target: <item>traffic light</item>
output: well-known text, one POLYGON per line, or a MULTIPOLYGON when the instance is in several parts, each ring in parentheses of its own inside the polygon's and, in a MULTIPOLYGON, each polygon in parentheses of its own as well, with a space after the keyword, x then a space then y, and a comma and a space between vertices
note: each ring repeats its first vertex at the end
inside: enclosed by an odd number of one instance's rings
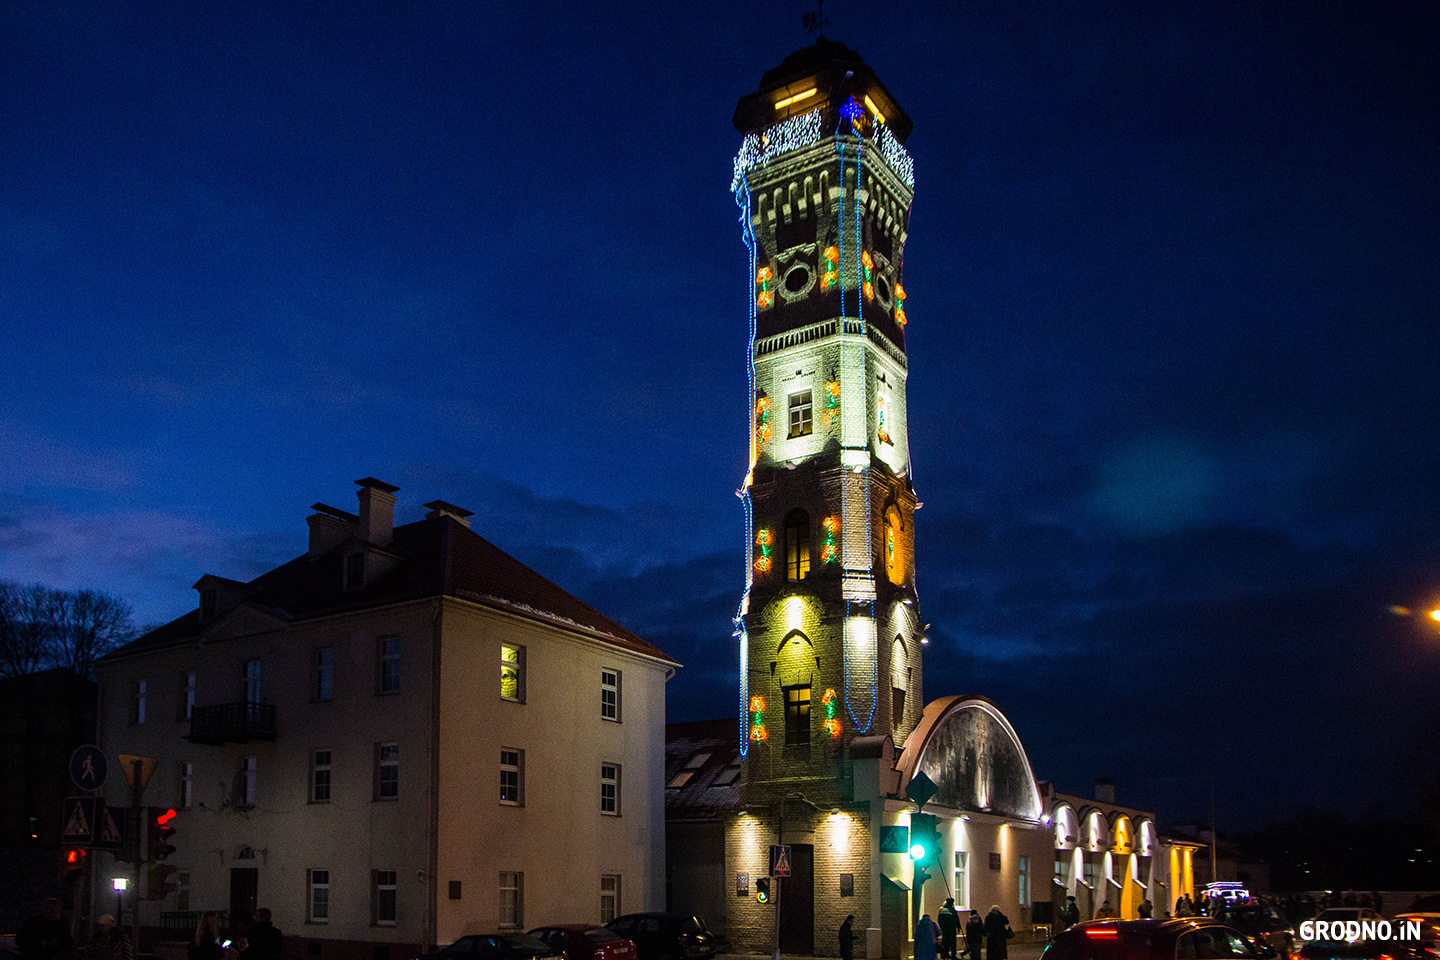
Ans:
POLYGON ((171 841, 176 831, 170 824, 177 815, 174 809, 150 807, 148 811, 149 834, 148 839, 148 860, 160 861, 165 859, 177 849, 171 841))
POLYGON ((173 878, 179 868, 169 865, 153 864, 148 867, 148 886, 146 899, 151 901, 162 900, 178 889, 178 885, 173 878))
POLYGON ((911 840, 909 855, 918 867, 929 867, 938 863, 940 841, 936 815, 917 813, 912 815, 910 828, 911 840))
POLYGON ((66 848, 60 868, 60 876, 66 883, 73 884, 79 881, 83 874, 87 855, 87 851, 83 848, 66 848))
POLYGON ((756 879, 755 899, 761 904, 768 903, 770 899, 770 878, 766 877, 760 877, 756 879))

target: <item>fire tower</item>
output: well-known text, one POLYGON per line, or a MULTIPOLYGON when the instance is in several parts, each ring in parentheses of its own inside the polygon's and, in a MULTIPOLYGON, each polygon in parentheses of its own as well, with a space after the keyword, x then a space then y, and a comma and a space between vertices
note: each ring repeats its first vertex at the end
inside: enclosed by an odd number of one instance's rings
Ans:
POLYGON ((757 91, 739 100, 733 123, 743 137, 732 185, 750 258, 750 466, 742 484, 749 558, 746 589, 735 622, 740 651, 742 803, 755 807, 800 793, 813 807, 833 807, 853 797, 850 749, 855 738, 887 736, 900 745, 922 716, 922 624, 915 587, 912 489, 906 422, 906 296, 901 273, 914 180, 911 161, 903 145, 913 124, 858 53, 824 38, 765 73, 757 91))

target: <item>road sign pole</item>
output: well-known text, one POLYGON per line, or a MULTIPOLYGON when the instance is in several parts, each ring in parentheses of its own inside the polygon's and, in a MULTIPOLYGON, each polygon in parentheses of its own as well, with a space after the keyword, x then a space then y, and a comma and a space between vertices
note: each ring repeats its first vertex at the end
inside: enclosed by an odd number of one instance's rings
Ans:
MULTIPOLYGON (((141 802, 148 779, 142 774, 143 760, 137 757, 132 759, 132 815, 131 822, 134 828, 134 848, 135 852, 134 867, 135 875, 133 888, 135 892, 133 897, 131 945, 135 954, 141 953, 139 937, 140 926, 139 907, 139 895, 141 879, 141 873, 144 863, 140 854, 141 837, 139 829, 141 825, 142 809, 141 802)), ((117 893, 117 898, 124 895, 117 893)))

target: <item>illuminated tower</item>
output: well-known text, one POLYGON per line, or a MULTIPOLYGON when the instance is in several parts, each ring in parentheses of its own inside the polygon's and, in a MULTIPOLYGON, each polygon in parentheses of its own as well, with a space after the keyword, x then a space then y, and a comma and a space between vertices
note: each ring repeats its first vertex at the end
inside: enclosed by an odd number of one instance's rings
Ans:
POLYGON ((733 187, 750 256, 750 467, 742 485, 750 553, 747 586, 736 621, 740 650, 741 743, 745 757, 741 801, 753 808, 800 791, 814 805, 832 807, 854 796, 849 747, 856 737, 889 735, 899 746, 920 719, 922 623, 914 583, 913 495, 906 427, 906 306, 902 265, 913 186, 912 162, 903 146, 913 124, 858 54, 823 37, 764 74, 758 90, 740 100, 733 121, 744 140, 735 162, 733 187))

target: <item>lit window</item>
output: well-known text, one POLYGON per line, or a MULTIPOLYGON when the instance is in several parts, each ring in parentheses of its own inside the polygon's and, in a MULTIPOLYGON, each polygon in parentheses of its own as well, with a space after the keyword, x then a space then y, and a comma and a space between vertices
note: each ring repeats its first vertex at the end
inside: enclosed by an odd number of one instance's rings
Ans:
POLYGON ((396 925, 397 909, 397 871, 376 870, 372 872, 372 883, 373 921, 376 925, 391 926, 396 925))
POLYGON ((501 871, 499 875, 499 922, 501 927, 510 928, 517 928, 523 925, 523 873, 515 872, 501 871))
POLYGON ((332 769, 332 755, 330 750, 315 750, 312 755, 310 802, 315 803, 328 803, 331 799, 332 769))
POLYGON ((332 700, 334 695, 334 648, 326 647, 316 651, 314 665, 312 692, 312 699, 317 702, 327 702, 332 700))
POLYGON ((691 757, 682 769, 670 781, 666 786, 670 788, 678 788, 684 786, 701 769, 711 756, 711 752, 700 752, 691 757))
POLYGON ((148 685, 146 680, 138 680, 135 685, 134 700, 132 715, 132 723, 138 725, 146 723, 147 705, 148 685))
POLYGON ((241 802, 244 806, 251 807, 255 805, 257 797, 258 773, 258 761, 256 757, 246 757, 243 762, 241 780, 241 802))
POLYGON ((967 870, 968 853, 963 851, 955 851, 954 856, 954 882, 953 893, 957 909, 966 909, 968 902, 968 893, 967 870))
POLYGON ((181 766, 180 797, 180 809, 189 809, 193 808, 193 787, 194 765, 189 762, 183 762, 181 766))
POLYGON ((375 800, 398 800, 399 768, 399 744, 395 742, 377 744, 376 757, 376 779, 375 800))
POLYGON ((620 780, 621 770, 619 764, 602 763, 600 781, 600 809, 602 814, 616 816, 620 815, 620 780))
POLYGON ((378 692, 382 694, 399 692, 401 662, 400 639, 393 637, 381 639, 378 681, 378 692))
POLYGON ((1030 905, 1030 857, 1021 855, 1018 859, 1018 905, 1024 907, 1030 905))
POLYGON ((525 689, 525 647, 517 645, 501 644, 500 691, 503 699, 524 703, 525 689))
POLYGON ((502 747, 500 753, 500 803, 507 805, 523 805, 523 751, 502 747))
POLYGON ((784 688, 786 745, 807 745, 810 741, 810 710, 811 688, 808 685, 784 688))
POLYGON ((261 664, 259 659, 245 661, 243 667, 243 699, 246 704, 257 704, 261 702, 261 664))
POLYGON ((600 892, 600 924, 607 924, 620 914, 620 877, 616 875, 603 875, 601 879, 600 892))
POLYGON ((620 718, 620 671, 602 668, 601 675, 601 718, 618 722, 620 718))
POLYGON ((180 703, 180 720, 188 720, 192 718, 196 700, 196 673, 188 672, 182 676, 180 703))
POLYGON ((812 393, 809 389, 789 395, 789 437, 793 438, 811 434, 813 426, 812 417, 812 393))
POLYGON ((329 871, 322 869, 309 869, 307 879, 308 892, 307 901, 307 920, 316 923, 328 923, 330 891, 329 871))
POLYGON ((808 514, 801 510, 794 510, 787 516, 785 524, 785 543, 787 578, 792 581, 799 581, 807 578, 810 571, 810 534, 808 514))

